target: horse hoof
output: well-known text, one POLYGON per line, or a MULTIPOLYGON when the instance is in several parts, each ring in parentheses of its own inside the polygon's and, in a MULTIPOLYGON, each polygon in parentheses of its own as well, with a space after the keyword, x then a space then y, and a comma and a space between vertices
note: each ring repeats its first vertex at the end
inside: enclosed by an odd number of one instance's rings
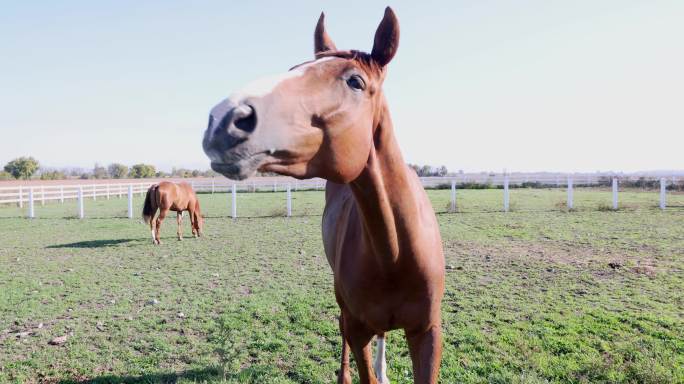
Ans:
POLYGON ((179 237, 178 240, 178 241, 182 241, 184 239, 179 237))

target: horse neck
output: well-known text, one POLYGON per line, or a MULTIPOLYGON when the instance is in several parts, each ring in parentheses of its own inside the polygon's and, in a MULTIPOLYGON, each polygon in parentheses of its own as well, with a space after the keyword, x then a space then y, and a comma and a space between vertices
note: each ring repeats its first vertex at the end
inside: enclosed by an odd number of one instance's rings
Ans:
POLYGON ((392 123, 386 103, 383 98, 380 116, 374 132, 373 143, 366 166, 357 179, 350 183, 351 189, 360 211, 363 223, 364 239, 378 259, 380 266, 389 270, 399 262, 400 255, 410 255, 412 252, 401 252, 408 239, 414 239, 417 228, 419 208, 415 181, 409 173, 409 169, 404 162, 400 149, 394 135, 392 123))

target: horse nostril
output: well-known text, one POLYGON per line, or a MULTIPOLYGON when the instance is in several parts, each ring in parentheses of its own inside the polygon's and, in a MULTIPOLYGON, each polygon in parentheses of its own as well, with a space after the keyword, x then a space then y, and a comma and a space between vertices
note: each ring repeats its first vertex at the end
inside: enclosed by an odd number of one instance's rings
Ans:
POLYGON ((252 106, 246 105, 242 105, 235 108, 234 115, 235 117, 234 124, 237 128, 248 133, 253 132, 256 126, 256 114, 252 106))

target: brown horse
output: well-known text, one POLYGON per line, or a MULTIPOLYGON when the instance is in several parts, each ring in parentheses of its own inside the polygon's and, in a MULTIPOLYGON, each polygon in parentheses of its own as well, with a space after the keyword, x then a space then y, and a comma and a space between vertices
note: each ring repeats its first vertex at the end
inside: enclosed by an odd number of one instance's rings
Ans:
POLYGON ((406 166, 395 137, 388 107, 382 88, 387 66, 397 51, 399 36, 398 19, 388 7, 376 32, 372 53, 338 50, 326 32, 322 13, 314 33, 315 60, 299 64, 283 75, 262 80, 233 95, 213 108, 203 142, 204 150, 212 161, 212 168, 230 178, 243 180, 257 170, 275 172, 300 178, 321 177, 327 179, 325 208, 322 222, 323 242, 328 261, 334 273, 334 290, 341 312, 339 322, 343 343, 338 383, 351 383, 349 371, 349 350, 353 351, 362 383, 386 383, 384 332, 403 328, 407 339, 416 383, 433 383, 437 382, 441 353, 441 320, 440 311, 444 288, 444 261, 441 238, 435 214, 416 174, 406 166), (373 369, 370 344, 376 335, 378 350, 373 369))
POLYGON ((182 240, 182 215, 183 211, 188 211, 190 217, 192 232, 195 237, 201 236, 203 224, 203 219, 200 210, 199 202, 195 193, 190 185, 184 182, 178 183, 163 181, 158 184, 153 185, 148 189, 145 200, 143 210, 143 218, 150 226, 152 234, 152 239, 154 244, 161 244, 159 232, 161 224, 170 210, 177 212, 177 220, 178 228, 177 230, 178 240, 182 240), (158 209, 160 212, 155 222, 154 217, 158 209))

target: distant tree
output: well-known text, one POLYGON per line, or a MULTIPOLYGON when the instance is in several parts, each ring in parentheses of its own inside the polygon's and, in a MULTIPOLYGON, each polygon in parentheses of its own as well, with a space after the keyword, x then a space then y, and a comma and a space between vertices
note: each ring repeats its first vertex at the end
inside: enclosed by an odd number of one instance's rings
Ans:
POLYGON ((66 175, 62 172, 57 170, 42 170, 40 174, 40 179, 43 180, 62 180, 66 179, 66 175))
POLYGON ((203 173, 203 176, 208 177, 216 177, 220 175, 216 172, 210 169, 203 173))
POLYGON ((172 176, 174 177, 187 178, 192 177, 194 171, 188 170, 190 169, 180 168, 173 168, 172 171, 172 176))
POLYGON ((109 176, 106 168, 102 166, 101 166, 97 163, 95 163, 95 165, 92 171, 92 174, 93 178, 98 179, 105 179, 109 176))
POLYGON ((134 178, 151 178, 155 176, 156 170, 154 166, 140 163, 142 164, 136 164, 131 167, 129 173, 129 177, 134 178))
POLYGON ((191 174, 192 177, 198 177, 202 175, 202 172, 196 169, 192 171, 191 174))
POLYGON ((165 178, 170 176, 170 174, 166 172, 159 170, 161 171, 156 172, 156 174, 155 176, 159 178, 165 178))
POLYGON ((429 165, 425 165, 421 166, 416 164, 410 164, 409 162, 408 166, 415 171, 417 175, 421 177, 436 176, 448 176, 448 170, 446 166, 434 167, 429 165))
POLYGON ((117 179, 121 179, 126 177, 129 171, 127 166, 119 163, 113 163, 108 166, 108 174, 113 178, 117 179))
POLYGON ((0 180, 9 180, 13 178, 13 176, 8 172, 4 171, 0 171, 0 180))
POLYGON ((12 175, 16 179, 29 179, 39 168, 39 164, 37 160, 32 157, 20 157, 9 162, 4 166, 4 170, 12 175))

